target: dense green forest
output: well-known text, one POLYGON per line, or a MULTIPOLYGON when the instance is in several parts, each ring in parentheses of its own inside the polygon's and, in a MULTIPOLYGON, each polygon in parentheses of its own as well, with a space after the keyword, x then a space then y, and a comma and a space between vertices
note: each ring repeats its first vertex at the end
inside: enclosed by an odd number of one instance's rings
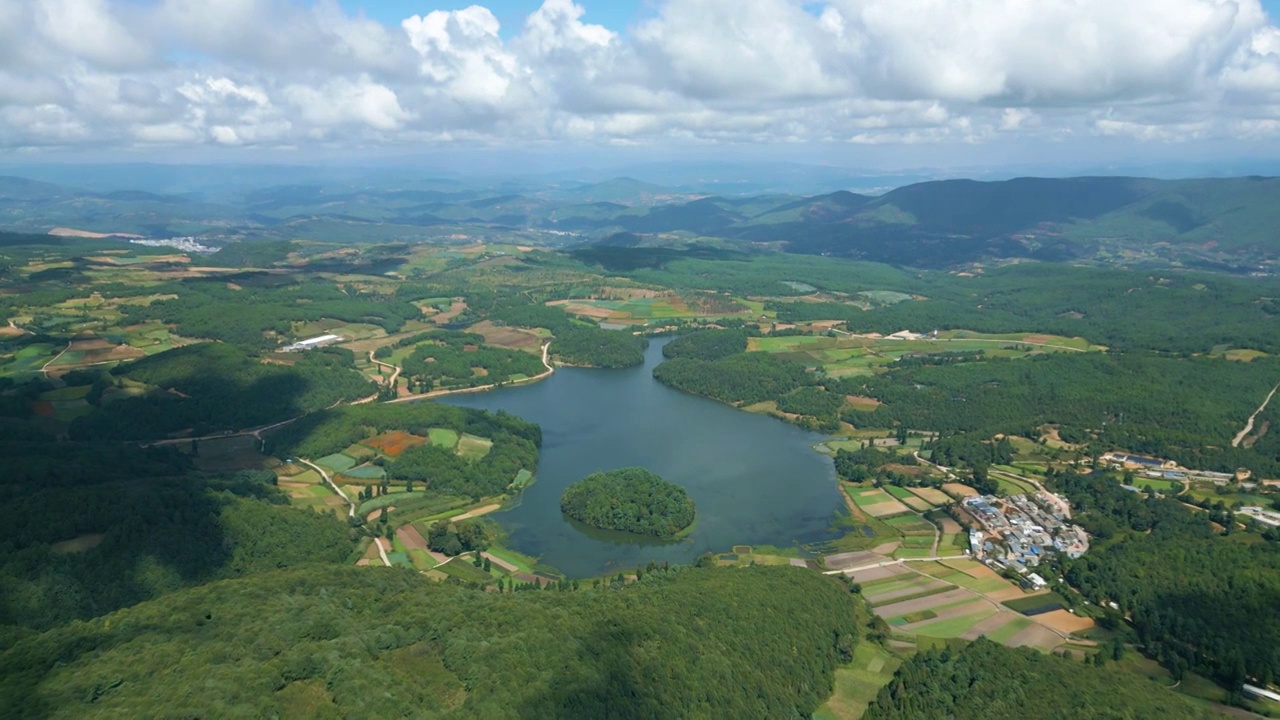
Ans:
POLYGON ((1238 542, 1215 535, 1211 520, 1231 517, 1229 512, 1214 513, 1195 510, 1174 499, 1147 498, 1122 490, 1115 481, 1099 475, 1087 476, 1064 473, 1055 476, 1052 483, 1084 512, 1079 520, 1095 538, 1095 547, 1086 555, 1065 565, 1065 578, 1096 604, 1115 603, 1129 617, 1147 653, 1169 667, 1179 679, 1188 669, 1214 678, 1236 690, 1245 681, 1267 684, 1280 678, 1280 623, 1271 610, 1280 597, 1280 546, 1273 542, 1238 542))
POLYGON ((219 476, 187 474, 153 477, 119 477, 89 472, 68 482, 38 488, 28 483, 22 493, 11 496, 0 511, 0 626, 48 629, 78 619, 94 617, 182 588, 205 582, 310 562, 342 562, 354 548, 346 527, 329 516, 287 506, 288 499, 274 487, 275 474, 268 471, 219 476))
POLYGON ((654 368, 653 375, 660 382, 676 389, 713 398, 728 403, 746 405, 776 399, 803 386, 817 382, 804 366, 764 353, 749 353, 743 352, 712 361, 681 357, 667 360, 654 368))
POLYGON ((412 389, 416 392, 425 392, 439 388, 473 387, 506 382, 518 376, 532 378, 545 370, 539 357, 529 353, 484 345, 482 336, 469 333, 441 331, 429 335, 427 341, 419 343, 401 365, 412 389))
POLYGON ((1064 437, 1095 438, 1102 449, 1120 449, 1174 459, 1189 467, 1227 471, 1246 466, 1270 477, 1280 472, 1280 438, 1267 435, 1251 448, 1232 448, 1231 439, 1280 378, 1280 361, 1264 357, 1249 363, 1207 358, 1174 358, 1137 353, 1057 353, 1020 360, 994 359, 978 362, 931 365, 908 364, 865 379, 858 391, 886 403, 872 413, 849 412, 846 417, 855 424, 877 427, 903 426, 951 433, 974 432, 989 437, 1000 432, 1037 437, 1034 429, 1049 422, 1066 428, 1064 437))
POLYGON ((267 362, 234 345, 223 343, 202 343, 164 352, 129 364, 120 365, 95 383, 97 391, 89 396, 99 400, 94 412, 73 422, 71 436, 86 439, 154 439, 190 428, 197 435, 269 424, 371 395, 375 386, 354 370, 351 352, 333 347, 298 354, 287 364, 267 362), (127 381, 154 387, 147 394, 106 399, 106 387, 127 381))
POLYGON ((920 720, 926 718, 951 718, 955 720, 1023 720, 1029 717, 1071 720, 1094 718, 1101 720, 1133 720, 1139 718, 1167 718, 1171 720, 1207 719, 1215 716, 1188 699, 1138 675, 1111 667, 1099 668, 1021 648, 1011 650, 982 638, 960 649, 926 650, 905 661, 863 716, 864 720, 920 720))
POLYGON ((684 489, 643 468, 633 467, 593 473, 568 487, 561 496, 560 507, 565 515, 590 526, 602 529, 663 537, 672 537, 692 525, 695 518, 695 504, 684 489))
POLYGON ((941 273, 925 275, 911 287, 928 300, 892 304, 848 318, 850 331, 892 333, 907 327, 922 332, 934 329, 966 329, 979 332, 1002 333, 1035 331, 1071 337, 1080 336, 1115 350, 1145 349, 1176 353, 1209 351, 1218 346, 1255 348, 1272 352, 1280 350, 1280 293, 1274 280, 1256 280, 1225 276, 1184 274, 1146 275, 1114 269, 1079 268, 1052 264, 1033 264, 994 269, 977 277, 963 278, 941 273))
POLYGON ((119 716, 397 717, 452 718, 807 718, 830 695, 840 652, 858 641, 852 595, 830 579, 793 568, 689 569, 651 572, 624 587, 568 592, 489 593, 436 584, 409 570, 312 566, 212 584, 176 593, 89 623, 71 624, 8 644, 0 655, 0 714, 13 718, 75 718, 119 716))
POLYGON ((745 352, 747 348, 747 333, 743 330, 717 330, 711 329, 692 332, 681 335, 662 347, 664 358, 686 358, 707 361, 720 360, 735 354, 745 352))

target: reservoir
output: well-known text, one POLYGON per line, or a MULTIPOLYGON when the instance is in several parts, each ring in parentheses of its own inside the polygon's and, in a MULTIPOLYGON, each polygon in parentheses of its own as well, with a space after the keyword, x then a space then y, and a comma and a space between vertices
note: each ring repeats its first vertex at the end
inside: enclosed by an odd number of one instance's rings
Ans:
POLYGON ((730 552, 733 545, 791 546, 836 538, 832 522, 843 508, 831 459, 810 449, 825 437, 765 416, 746 413, 717 402, 672 390, 652 379, 652 368, 662 361, 661 349, 669 339, 651 341, 643 367, 620 370, 561 368, 543 382, 474 395, 457 395, 441 399, 449 404, 493 411, 504 410, 541 425, 543 438, 536 483, 525 490, 515 508, 492 515, 510 534, 507 545, 577 578, 633 568, 650 562, 689 563, 705 552, 730 552), (624 534, 598 532, 567 520, 559 510, 559 498, 566 487, 592 472, 640 465, 685 488, 697 506, 696 528, 686 539, 665 543, 624 534))

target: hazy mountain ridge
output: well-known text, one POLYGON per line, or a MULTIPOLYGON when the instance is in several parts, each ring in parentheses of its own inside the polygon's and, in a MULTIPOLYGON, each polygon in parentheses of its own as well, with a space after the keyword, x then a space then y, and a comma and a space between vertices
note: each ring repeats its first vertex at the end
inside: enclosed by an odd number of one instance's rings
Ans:
POLYGON ((1122 177, 1020 178, 1005 181, 941 180, 905 185, 878 197, 843 190, 807 197, 776 194, 730 197, 663 187, 631 178, 616 178, 596 183, 566 181, 541 186, 515 181, 486 186, 438 180, 362 185, 291 184, 252 189, 223 202, 210 202, 199 194, 168 194, 142 190, 91 191, 16 177, 0 177, 0 226, 27 233, 61 226, 101 232, 129 232, 153 236, 204 235, 227 241, 246 238, 311 239, 343 242, 422 241, 460 233, 481 238, 506 232, 531 234, 522 240, 554 244, 594 242, 621 233, 653 236, 645 244, 679 244, 710 238, 730 243, 761 243, 792 252, 844 256, 918 267, 945 267, 1010 258, 1197 265, 1243 272, 1269 271, 1280 249, 1272 229, 1280 225, 1280 179, 1259 177, 1177 180, 1122 177))

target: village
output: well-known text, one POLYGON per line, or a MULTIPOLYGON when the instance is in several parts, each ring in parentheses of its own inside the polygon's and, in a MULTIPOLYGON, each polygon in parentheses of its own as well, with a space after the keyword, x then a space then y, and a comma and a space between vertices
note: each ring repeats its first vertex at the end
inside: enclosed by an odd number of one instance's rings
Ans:
POLYGON ((1038 590, 1048 586, 1043 577, 1034 571, 1048 554, 1062 553, 1074 560, 1089 550, 1089 537, 1082 528, 1071 523, 1071 507, 1064 498, 1046 491, 1039 491, 1032 495, 1015 495, 1003 498, 988 495, 968 498, 961 506, 975 521, 976 526, 968 532, 971 556, 998 571, 1009 569, 1023 577, 1021 583, 1025 589, 1038 590))

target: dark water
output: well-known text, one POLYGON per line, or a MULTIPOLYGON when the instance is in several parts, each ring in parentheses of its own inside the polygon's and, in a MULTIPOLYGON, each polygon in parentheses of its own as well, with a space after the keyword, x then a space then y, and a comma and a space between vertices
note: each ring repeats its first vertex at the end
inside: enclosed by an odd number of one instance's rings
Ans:
POLYGON ((831 460, 810 448, 824 438, 768 417, 742 412, 716 402, 674 391, 651 379, 652 368, 662 360, 661 348, 667 340, 651 342, 644 367, 622 370, 563 368, 541 383, 476 395, 453 396, 444 400, 450 404, 490 410, 502 409, 541 424, 544 440, 535 484, 525 491, 518 507, 492 516, 510 531, 508 545, 574 577, 590 576, 655 561, 688 562, 707 551, 728 552, 734 544, 787 546, 832 538, 831 522, 841 505, 831 460), (564 518, 558 507, 563 489, 593 471, 640 465, 685 488, 696 503, 698 516, 694 533, 678 542, 645 541, 630 535, 595 531, 564 518))

